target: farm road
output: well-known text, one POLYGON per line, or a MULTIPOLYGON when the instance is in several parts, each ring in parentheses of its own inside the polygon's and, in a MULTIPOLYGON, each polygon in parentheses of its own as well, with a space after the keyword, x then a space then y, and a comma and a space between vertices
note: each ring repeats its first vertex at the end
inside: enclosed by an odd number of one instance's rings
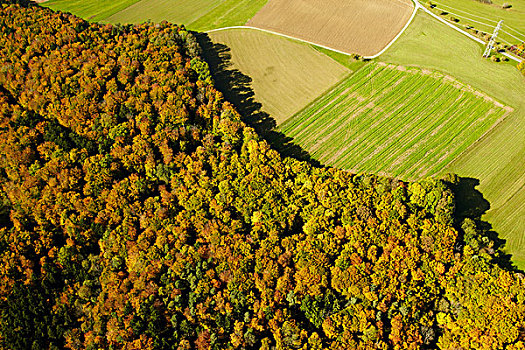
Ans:
MULTIPOLYGON (((459 32, 465 35, 471 39, 483 45, 487 45, 484 41, 446 21, 426 8, 417 0, 411 0, 414 4, 414 9, 410 18, 402 29, 390 43, 378 53, 372 56, 366 56, 365 59, 372 59, 376 58, 382 54, 396 42, 397 40, 404 32, 412 22, 419 8, 437 20, 459 32)), ((273 31, 245 25, 243 26, 232 26, 214 29, 206 32, 209 33, 232 29, 248 29, 257 30, 284 37, 306 43, 314 45, 336 52, 350 56, 353 54, 339 50, 310 41, 304 40, 299 38, 273 31)), ((517 62, 521 62, 521 60, 513 55, 503 51, 503 55, 517 62)))
MULTIPOLYGON (((326 49, 349 56, 355 54, 355 52, 349 52, 338 49, 325 45, 319 43, 314 41, 302 39, 295 36, 286 34, 276 31, 269 29, 261 28, 257 26, 251 25, 245 25, 241 26, 232 26, 214 29, 206 32, 211 33, 225 30, 240 29, 247 29, 256 30, 276 35, 294 40, 305 43, 313 45, 326 49)), ((377 53, 372 56, 364 56, 365 59, 372 59, 377 57, 383 53, 401 36, 411 23, 415 17, 417 10, 417 4, 412 0, 411 0, 414 6, 414 8, 409 18, 401 30, 397 34, 381 51, 377 53)))

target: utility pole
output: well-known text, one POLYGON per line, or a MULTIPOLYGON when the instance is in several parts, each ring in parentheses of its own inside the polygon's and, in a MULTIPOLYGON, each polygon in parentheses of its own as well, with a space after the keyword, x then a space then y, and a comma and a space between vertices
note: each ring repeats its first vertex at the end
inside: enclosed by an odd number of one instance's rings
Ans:
POLYGON ((495 29, 483 54, 483 57, 488 57, 494 47, 495 42, 498 34, 503 22, 503 20, 500 20, 495 29))

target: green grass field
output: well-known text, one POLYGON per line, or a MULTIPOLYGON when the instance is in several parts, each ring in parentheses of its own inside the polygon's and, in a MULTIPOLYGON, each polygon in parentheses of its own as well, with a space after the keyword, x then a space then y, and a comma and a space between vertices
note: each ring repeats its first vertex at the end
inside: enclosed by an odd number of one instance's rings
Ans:
POLYGON ((498 36, 507 43, 516 44, 525 40, 525 1, 521 0, 492 0, 493 4, 485 4, 479 1, 471 0, 436 0, 431 2, 437 6, 441 10, 447 11, 456 18, 460 19, 458 26, 471 25, 477 29, 491 34, 499 20, 504 20, 503 27, 498 36), (505 4, 512 5, 507 10, 502 7, 505 4))
POLYGON ((92 21, 101 21, 118 12, 130 6, 139 1, 140 0, 85 0, 87 1, 79 0, 52 0, 41 4, 41 5, 52 9, 71 13, 82 18, 92 21))
POLYGON ((197 31, 205 31, 222 27, 243 25, 263 7, 268 0, 137 0, 116 0, 112 1, 104 0, 52 0, 41 5, 57 10, 70 12, 78 16, 91 21, 99 21, 113 23, 141 23, 146 21, 159 22, 166 20, 178 24, 184 24, 187 28, 197 31))
POLYGON ((189 24, 188 27, 193 30, 202 31, 218 28, 243 25, 261 9, 265 5, 268 0, 225 0, 219 5, 195 21, 189 24))
POLYGON ((498 100, 514 108, 514 112, 508 116, 473 148, 463 154, 444 170, 454 172, 462 176, 480 179, 479 189, 490 203, 491 209, 484 219, 490 222, 501 237, 507 240, 506 248, 508 252, 513 254, 513 260, 521 267, 525 269, 525 168, 522 163, 525 158, 525 77, 518 72, 514 64, 494 63, 482 58, 483 47, 457 32, 436 21, 426 14, 418 14, 412 24, 400 38, 380 59, 392 63, 434 69, 451 75, 479 90, 484 91, 498 100))
POLYGON ((356 71, 366 64, 365 60, 354 59, 353 57, 327 49, 314 45, 312 45, 313 48, 322 53, 326 55, 342 65, 348 68, 352 71, 356 71))
POLYGON ((415 69, 405 71, 403 67, 371 63, 340 83, 281 126, 282 131, 324 164, 354 171, 380 173, 391 176, 401 176, 406 179, 419 178, 436 174, 478 139, 507 113, 503 107, 485 99, 449 77, 415 69))
POLYGON ((188 25, 207 13, 211 11, 220 4, 224 0, 201 0, 197 1, 179 0, 141 0, 117 13, 115 13, 104 20, 113 23, 139 23, 147 21, 158 22, 166 20, 173 23, 188 25))
POLYGON ((263 105, 263 110, 271 115, 278 124, 286 120, 318 96, 321 92, 325 91, 349 74, 351 70, 338 63, 331 58, 319 52, 309 45, 274 35, 251 29, 231 29, 208 34, 213 42, 225 45, 231 52, 231 69, 236 69, 251 78, 251 86, 255 93, 255 100, 263 105))

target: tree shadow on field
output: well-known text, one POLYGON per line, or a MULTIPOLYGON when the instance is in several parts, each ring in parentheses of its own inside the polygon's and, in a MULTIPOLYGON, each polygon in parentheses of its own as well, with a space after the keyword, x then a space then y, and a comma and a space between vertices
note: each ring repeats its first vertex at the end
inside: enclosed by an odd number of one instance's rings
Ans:
POLYGON ((478 179, 465 177, 460 177, 458 183, 452 186, 456 195, 456 217, 460 219, 468 218, 478 219, 490 209, 490 203, 484 198, 482 193, 475 188, 481 183, 478 179))
POLYGON ((276 123, 275 119, 261 109, 263 105, 255 100, 254 93, 251 84, 253 79, 233 67, 231 60, 231 49, 224 44, 212 42, 207 33, 194 33, 203 51, 203 56, 208 64, 214 79, 216 88, 223 94, 225 98, 235 106, 241 115, 244 122, 251 127, 276 150, 282 155, 295 158, 299 160, 307 161, 315 166, 321 166, 320 162, 312 158, 308 152, 292 142, 294 140, 276 129, 276 123))
POLYGON ((459 233, 458 240, 455 247, 460 250, 474 238, 476 242, 470 246, 477 246, 480 252, 482 251, 492 256, 492 262, 506 270, 516 272, 523 272, 513 263, 511 254, 504 253, 503 250, 505 248, 506 240, 499 237, 498 233, 494 231, 492 225, 488 222, 482 219, 483 215, 490 209, 490 203, 486 200, 481 192, 476 188, 481 183, 478 179, 466 177, 459 177, 452 181, 445 180, 454 193, 455 201, 455 211, 454 215, 455 225, 459 233), (473 236, 473 226, 477 229, 473 236))

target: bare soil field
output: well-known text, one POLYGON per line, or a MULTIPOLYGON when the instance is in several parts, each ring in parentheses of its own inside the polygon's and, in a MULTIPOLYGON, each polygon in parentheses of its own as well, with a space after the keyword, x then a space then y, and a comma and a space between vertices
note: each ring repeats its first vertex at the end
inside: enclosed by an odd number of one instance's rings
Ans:
POLYGON ((326 0, 322 1, 316 0, 271 0, 246 24, 252 26, 277 32, 313 42, 349 53, 355 53, 365 56, 371 56, 381 51, 398 34, 409 19, 413 10, 413 3, 409 0, 326 0))

